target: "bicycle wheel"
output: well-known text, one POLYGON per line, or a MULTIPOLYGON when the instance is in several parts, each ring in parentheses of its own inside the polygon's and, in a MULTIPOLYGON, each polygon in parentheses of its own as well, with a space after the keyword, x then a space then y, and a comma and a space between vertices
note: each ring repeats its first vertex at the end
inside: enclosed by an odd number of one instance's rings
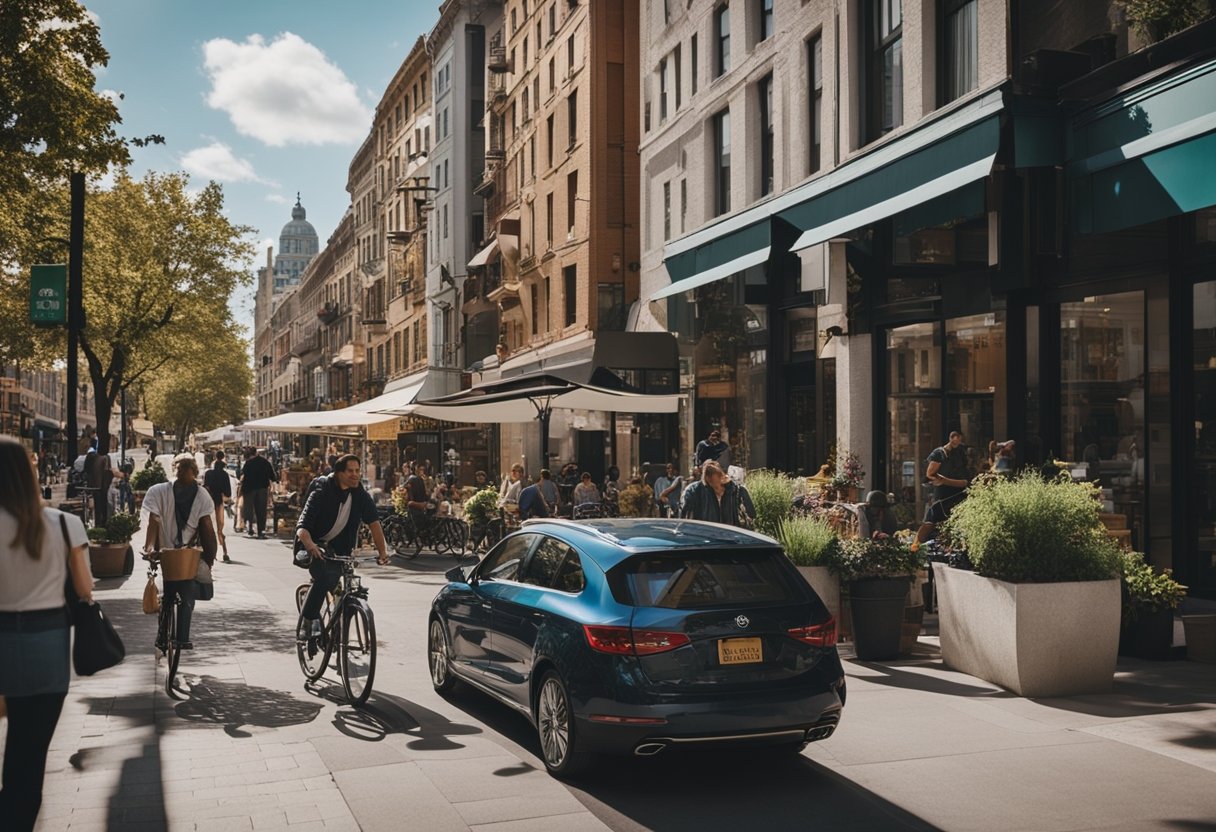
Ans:
POLYGON ((450 519, 447 524, 447 535, 451 554, 458 560, 462 560, 468 544, 469 528, 465 522, 459 519, 450 519))
POLYGON ((341 653, 341 673, 349 704, 356 706, 364 705, 370 695, 375 674, 376 648, 374 621, 370 608, 360 601, 353 600, 344 605, 341 653))
MULTIPOLYGON (((322 676, 328 663, 333 647, 331 595, 327 595, 321 610, 321 636, 303 641, 297 640, 297 655, 302 670, 308 682, 315 682, 322 676)), ((297 633, 304 620, 302 611, 298 620, 297 633)), ((297 602, 302 607, 303 601, 297 588, 297 602)), ((300 588, 307 589, 307 584, 300 588)))
POLYGON ((178 626, 178 602, 176 600, 169 602, 165 602, 162 608, 162 619, 164 628, 165 654, 167 661, 167 671, 165 683, 166 694, 172 695, 176 675, 178 671, 180 659, 180 649, 177 642, 178 626))

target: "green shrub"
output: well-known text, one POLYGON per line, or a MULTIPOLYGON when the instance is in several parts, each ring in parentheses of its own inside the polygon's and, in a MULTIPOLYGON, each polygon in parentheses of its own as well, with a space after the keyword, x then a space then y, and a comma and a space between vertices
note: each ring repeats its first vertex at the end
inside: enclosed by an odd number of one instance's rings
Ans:
POLYGON ((779 539, 780 526, 791 514, 793 500, 797 492, 799 482, 792 477, 781 472, 766 470, 748 471, 745 485, 751 497, 755 510, 754 527, 756 531, 779 539))
POLYGON ((781 521, 775 536, 782 546, 786 554, 796 566, 826 566, 834 562, 837 556, 836 551, 839 544, 838 538, 831 526, 821 519, 810 517, 796 517, 781 521))
POLYGON ((148 490, 152 485, 167 482, 167 477, 162 465, 153 458, 149 458, 144 467, 131 475, 130 485, 133 490, 144 491, 148 490))
POLYGON ((1065 476, 1049 481, 1034 471, 1013 479, 996 479, 972 485, 968 497, 955 507, 944 531, 953 547, 965 549, 978 574, 1010 582, 1065 582, 1109 579, 1117 575, 1118 547, 1106 534, 1099 517, 1098 487, 1091 483, 1073 483, 1065 476))
POLYGON ((1176 609, 1186 594, 1186 587, 1172 579, 1172 570, 1166 569, 1158 573, 1144 559, 1142 553, 1126 552, 1121 554, 1120 568, 1123 590, 1122 618, 1124 627, 1134 623, 1140 614, 1176 609))
POLYGON ((107 529, 103 527, 94 527, 87 529, 87 535, 90 543, 97 544, 104 544, 109 542, 107 529))
POLYGON ((833 562, 829 564, 843 582, 872 578, 911 577, 925 565, 923 559, 903 540, 890 537, 868 539, 853 539, 840 541, 833 562))
POLYGON ((105 528, 108 540, 117 543, 128 542, 141 527, 139 514, 120 512, 112 515, 107 521, 105 528))

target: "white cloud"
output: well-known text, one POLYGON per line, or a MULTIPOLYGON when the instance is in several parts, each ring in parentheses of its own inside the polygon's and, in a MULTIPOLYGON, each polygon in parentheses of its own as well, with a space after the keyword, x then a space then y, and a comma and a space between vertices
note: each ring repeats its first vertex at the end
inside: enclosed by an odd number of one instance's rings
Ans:
POLYGON ((259 182, 267 185, 267 181, 258 176, 252 164, 247 160, 236 156, 230 147, 218 141, 210 144, 187 151, 181 158, 181 163, 187 172, 197 176, 222 182, 259 182))
POLYGON ((266 201, 276 204, 283 205, 291 205, 293 204, 290 198, 280 193, 272 193, 267 193, 265 197, 266 201))
POLYGON ((238 131, 271 146, 358 143, 364 139, 372 119, 372 112, 360 99, 356 85, 317 47, 288 31, 268 43, 261 35, 250 35, 242 44, 221 37, 204 43, 204 67, 212 86, 207 98, 209 106, 227 113, 238 131))
POLYGON ((102 97, 106 98, 116 105, 124 98, 124 93, 110 89, 102 89, 97 93, 102 97))

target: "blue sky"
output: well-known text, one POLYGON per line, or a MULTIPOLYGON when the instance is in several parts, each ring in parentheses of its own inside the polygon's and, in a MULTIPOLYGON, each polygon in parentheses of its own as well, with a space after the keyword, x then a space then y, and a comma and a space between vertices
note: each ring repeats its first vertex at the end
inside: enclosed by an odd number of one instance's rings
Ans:
MULTIPOLYGON (((112 59, 98 74, 97 88, 123 94, 118 106, 124 122, 119 131, 125 136, 165 135, 166 145, 133 150, 133 173, 186 170, 200 187, 209 177, 223 184, 230 220, 255 227, 261 263, 267 239, 275 243, 298 192, 323 246, 349 203, 345 187, 349 160, 371 127, 371 114, 384 89, 419 35, 427 33, 437 18, 438 0, 406 0, 397 2, 250 0, 86 0, 85 7, 98 18, 102 39, 112 59)), ((239 320, 252 325, 252 291, 232 303, 239 320)))

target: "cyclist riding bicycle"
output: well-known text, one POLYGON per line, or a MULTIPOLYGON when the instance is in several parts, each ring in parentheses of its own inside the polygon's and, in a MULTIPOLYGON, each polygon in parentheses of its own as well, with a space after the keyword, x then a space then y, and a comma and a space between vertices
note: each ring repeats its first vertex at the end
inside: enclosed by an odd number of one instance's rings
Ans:
MULTIPOLYGON (((213 521, 214 505, 208 493, 198 482, 198 467, 193 455, 183 454, 174 459, 175 481, 153 485, 144 497, 143 506, 150 514, 145 547, 145 552, 193 545, 196 540, 202 545, 202 558, 209 566, 213 566, 218 547, 213 521)), ((197 582, 193 579, 181 581, 164 581, 165 602, 171 603, 175 595, 181 600, 176 638, 180 649, 191 650, 190 629, 193 608, 198 595, 197 582)))
POLYGON ((324 543, 329 556, 349 558, 357 543, 360 522, 369 526, 380 564, 388 564, 388 557, 385 538, 374 500, 361 486, 361 463, 357 456, 349 454, 338 458, 333 467, 333 473, 323 478, 325 482, 310 493, 296 527, 296 535, 300 545, 313 557, 309 570, 312 577, 312 585, 302 609, 302 620, 296 637, 302 641, 321 635, 320 612, 327 594, 336 588, 342 576, 342 564, 326 557, 317 543, 324 543))

